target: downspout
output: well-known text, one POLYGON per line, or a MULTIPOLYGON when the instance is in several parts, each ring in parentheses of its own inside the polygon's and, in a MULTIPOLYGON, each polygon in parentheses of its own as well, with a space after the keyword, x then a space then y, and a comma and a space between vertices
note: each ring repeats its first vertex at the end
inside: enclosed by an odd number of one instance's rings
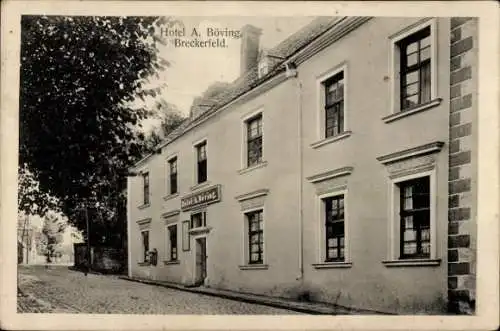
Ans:
POLYGON ((298 101, 297 113, 298 125, 297 129, 298 137, 298 154, 299 160, 298 183, 298 187, 299 191, 298 200, 299 216, 298 214, 299 244, 298 261, 299 273, 296 279, 302 282, 303 280, 304 269, 303 254, 303 185, 302 181, 303 177, 303 166, 302 139, 303 141, 302 132, 302 85, 298 77, 298 73, 295 64, 291 62, 286 63, 287 75, 295 78, 298 101))
POLYGON ((298 132, 299 142, 298 146, 299 158, 299 219, 299 268, 300 272, 299 279, 303 282, 304 271, 303 252, 303 150, 302 118, 302 85, 299 79, 296 78, 298 93, 298 132))

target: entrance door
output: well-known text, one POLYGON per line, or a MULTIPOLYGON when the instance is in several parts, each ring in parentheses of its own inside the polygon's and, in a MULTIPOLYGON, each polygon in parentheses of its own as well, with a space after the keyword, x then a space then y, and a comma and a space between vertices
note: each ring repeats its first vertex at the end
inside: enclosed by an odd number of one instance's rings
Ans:
POLYGON ((206 253, 206 238, 200 238, 196 240, 196 275, 195 284, 199 286, 199 285, 203 285, 204 281, 206 277, 206 262, 207 258, 206 253))

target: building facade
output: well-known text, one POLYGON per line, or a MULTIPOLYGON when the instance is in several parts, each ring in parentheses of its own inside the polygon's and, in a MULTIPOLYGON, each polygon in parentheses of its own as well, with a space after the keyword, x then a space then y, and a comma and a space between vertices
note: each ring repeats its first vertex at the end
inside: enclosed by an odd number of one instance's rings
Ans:
POLYGON ((128 220, 129 276, 178 283, 190 286, 203 286, 283 297, 299 298, 394 313, 473 313, 475 300, 475 259, 477 151, 477 20, 470 18, 415 18, 323 17, 315 20, 271 50, 259 50, 260 29, 248 25, 242 29, 242 76, 219 96, 211 108, 197 111, 159 146, 158 151, 133 166, 128 182, 128 220))

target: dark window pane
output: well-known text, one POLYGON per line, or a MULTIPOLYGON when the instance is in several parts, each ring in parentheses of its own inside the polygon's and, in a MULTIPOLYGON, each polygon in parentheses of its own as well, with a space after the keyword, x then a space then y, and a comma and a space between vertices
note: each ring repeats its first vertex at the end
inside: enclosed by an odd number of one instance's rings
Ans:
POLYGON ((430 177, 424 177, 399 183, 400 190, 401 208, 401 219, 400 223, 401 231, 401 256, 404 258, 419 258, 428 257, 430 251, 426 243, 430 241, 430 177))
POLYGON ((170 260, 174 260, 173 261, 177 260, 177 226, 175 225, 173 226, 171 226, 167 229, 169 230, 170 248, 170 260))
POLYGON ((149 204, 149 173, 145 173, 144 175, 143 173, 143 203, 145 204, 149 204))
POLYGON ((203 160, 198 162, 198 183, 201 183, 206 181, 207 179, 207 160, 205 159, 203 160))
POLYGON ((325 137, 333 136, 343 132, 343 119, 344 85, 344 79, 343 72, 341 72, 324 83, 325 97, 325 137))
POLYGON ((192 215, 191 216, 191 228, 195 228, 204 226, 203 221, 203 213, 197 213, 192 215))
POLYGON ((323 200, 325 207, 325 220, 326 224, 325 226, 326 244, 325 242, 326 250, 326 261, 339 261, 344 259, 344 244, 345 228, 343 219, 344 211, 344 197, 342 195, 330 198, 327 198, 323 200))
POLYGON ((148 260, 149 242, 149 233, 148 231, 145 231, 141 232, 142 236, 143 252, 144 256, 143 257, 144 261, 146 261, 148 260))
POLYGON ((261 224, 262 222, 262 211, 254 211, 256 212, 247 213, 246 216, 248 223, 248 233, 249 255, 249 263, 263 263, 263 233, 261 224))

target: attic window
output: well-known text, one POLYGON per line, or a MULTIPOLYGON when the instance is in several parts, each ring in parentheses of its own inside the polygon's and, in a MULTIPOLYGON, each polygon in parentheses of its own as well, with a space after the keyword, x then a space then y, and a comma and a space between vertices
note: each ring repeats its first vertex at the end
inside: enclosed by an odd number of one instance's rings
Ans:
POLYGON ((269 69, 269 65, 266 57, 259 62, 258 69, 258 77, 261 78, 267 74, 269 69))

